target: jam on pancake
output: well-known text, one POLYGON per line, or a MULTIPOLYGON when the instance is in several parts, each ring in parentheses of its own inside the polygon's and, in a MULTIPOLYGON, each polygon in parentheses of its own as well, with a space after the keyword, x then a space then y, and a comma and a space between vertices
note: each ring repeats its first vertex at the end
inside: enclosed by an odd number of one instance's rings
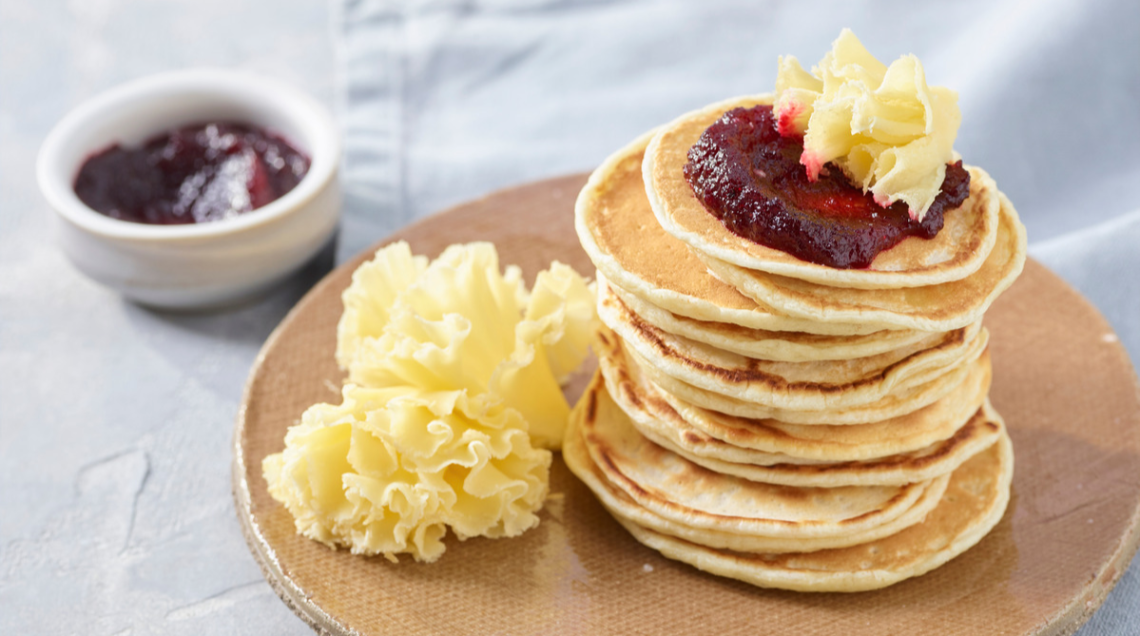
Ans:
POLYGON ((751 108, 737 108, 728 112, 706 130, 689 152, 684 174, 698 199, 734 234, 762 245, 783 251, 803 260, 840 269, 867 268, 878 254, 910 236, 932 239, 942 228, 944 212, 959 207, 968 197, 970 176, 959 161, 949 165, 939 193, 921 221, 912 220, 905 202, 898 201, 886 208, 876 203, 872 194, 851 183, 839 168, 828 163, 813 182, 800 162, 803 151, 803 137, 795 134, 781 135, 772 106, 762 105, 751 108))

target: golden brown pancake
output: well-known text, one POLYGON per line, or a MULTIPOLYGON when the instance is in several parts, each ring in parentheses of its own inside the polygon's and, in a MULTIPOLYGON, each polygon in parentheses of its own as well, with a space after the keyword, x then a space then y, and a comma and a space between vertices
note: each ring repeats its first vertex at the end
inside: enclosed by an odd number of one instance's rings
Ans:
POLYGON ((778 362, 745 357, 664 332, 639 319, 615 296, 600 296, 598 307, 599 316, 604 324, 615 331, 630 348, 665 374, 692 385, 739 400, 777 408, 804 410, 834 409, 867 405, 896 392, 928 382, 969 358, 975 358, 986 345, 988 334, 979 323, 952 332, 931 334, 929 340, 877 355, 854 359, 804 362, 778 362))
POLYGON ((838 426, 821 424, 792 424, 772 419, 753 419, 736 417, 692 405, 661 389, 641 373, 639 367, 608 356, 601 358, 599 365, 611 394, 638 423, 630 407, 664 415, 659 419, 671 421, 674 441, 692 453, 732 462, 755 463, 754 457, 781 457, 788 463, 832 463, 859 462, 916 452, 951 438, 982 408, 990 385, 991 371, 987 352, 962 382, 943 398, 910 413, 878 422, 838 426))
POLYGON ((728 461, 714 455, 741 454, 741 449, 732 448, 720 440, 706 439, 694 444, 685 436, 684 421, 675 412, 653 410, 652 406, 662 406, 663 402, 642 403, 646 408, 638 408, 637 403, 618 402, 646 439, 698 465, 720 474, 736 476, 752 481, 799 487, 822 487, 900 485, 926 481, 948 474, 969 458, 995 442, 1003 429, 1003 424, 988 404, 978 411, 950 438, 914 452, 858 462, 824 463, 807 463, 784 456, 753 452, 747 461, 728 461), (702 452, 693 453, 693 447, 702 452))
POLYGON ((599 333, 597 352, 600 364, 618 363, 635 366, 651 381, 663 390, 692 405, 741 418, 773 419, 792 424, 858 425, 881 421, 910 413, 932 403, 953 391, 969 374, 977 372, 982 352, 977 359, 969 360, 927 383, 889 395, 878 401, 863 406, 816 410, 799 410, 771 407, 733 398, 692 385, 665 374, 624 345, 623 341, 613 333, 599 333))
POLYGON ((657 221, 649 204, 641 177, 641 164, 645 148, 652 135, 646 134, 611 156, 592 173, 576 202, 576 229, 583 247, 599 272, 622 288, 655 305, 676 314, 700 320, 735 324, 754 329, 838 335, 866 334, 888 328, 866 324, 850 325, 789 317, 743 294, 734 287, 709 274, 706 266, 684 243, 665 232, 657 221))
POLYGON ((942 229, 932 240, 910 237, 878 255, 867 269, 839 269, 804 261, 783 251, 761 245, 732 233, 696 199, 682 172, 689 151, 705 130, 731 108, 773 103, 771 94, 735 99, 709 106, 682 116, 659 130, 647 149, 643 165, 644 180, 651 206, 663 228, 698 252, 745 269, 758 270, 828 286, 869 289, 927 286, 962 279, 976 271, 987 257, 995 242, 998 223, 997 186, 984 171, 970 166, 970 196, 960 207, 946 212, 942 229))
POLYGON ((949 481, 949 475, 933 480, 911 507, 892 521, 859 533, 830 537, 789 538, 735 533, 686 526, 656 514, 638 504, 622 490, 611 484, 593 462, 581 438, 579 421, 584 409, 577 409, 571 415, 562 454, 568 466, 599 498, 608 511, 623 522, 634 523, 668 535, 710 547, 766 553, 805 552, 851 546, 883 538, 921 521, 938 503, 949 481))
POLYGON ((617 384, 606 374, 608 392, 643 436, 660 446, 712 471, 767 483, 807 487, 831 487, 855 485, 900 485, 928 480, 949 473, 968 458, 996 441, 1003 424, 986 403, 963 421, 950 437, 910 452, 856 461, 829 462, 737 447, 697 431, 662 397, 639 391, 631 383, 617 384))
POLYGON ((787 331, 752 329, 729 323, 704 321, 678 315, 647 302, 613 284, 599 272, 597 278, 598 296, 614 295, 642 320, 663 331, 745 356, 777 361, 798 362, 821 360, 839 360, 874 355, 917 343, 930 337, 931 333, 914 330, 884 330, 862 335, 836 336, 787 331))
POLYGON ((888 325, 895 328, 937 331, 955 329, 979 320, 990 305, 1020 274, 1027 254, 1025 230, 1008 198, 999 193, 1001 205, 998 240, 980 269, 964 279, 930 286, 896 289, 864 290, 825 286, 796 279, 748 270, 701 254, 701 259, 722 279, 728 281, 742 292, 787 314, 824 322, 835 321, 841 324, 864 323, 877 326, 888 325))
POLYGON ((638 541, 670 558, 687 563, 707 572, 740 580, 759 586, 801 591, 850 592, 879 589, 936 568, 973 546, 999 522, 1008 503, 1013 469, 1013 454, 1008 436, 1003 434, 997 443, 973 457, 951 474, 949 484, 938 505, 923 521, 882 539, 849 547, 805 553, 769 554, 711 548, 664 534, 648 527, 617 517, 638 541))
POLYGON ((607 480, 643 507, 680 525, 728 533, 788 538, 835 537, 864 532, 892 521, 911 509, 930 485, 929 481, 899 486, 850 486, 831 488, 802 488, 756 482, 708 470, 653 443, 640 434, 623 411, 615 404, 600 381, 595 381, 583 397, 579 408, 583 411, 578 422, 582 439, 592 460, 607 480))

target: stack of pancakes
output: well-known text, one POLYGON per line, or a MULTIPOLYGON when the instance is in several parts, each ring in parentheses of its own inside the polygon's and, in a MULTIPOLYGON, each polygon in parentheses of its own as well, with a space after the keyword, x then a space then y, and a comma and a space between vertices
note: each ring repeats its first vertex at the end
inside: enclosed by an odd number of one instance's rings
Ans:
POLYGON ((992 374, 982 314, 1020 272, 1025 258, 1025 233, 1013 208, 985 172, 971 167, 970 197, 960 208, 946 212, 944 229, 932 240, 909 238, 877 256, 870 268, 841 270, 807 262, 733 235, 697 201, 682 173, 689 148, 725 110, 771 101, 763 97, 724 102, 689 114, 621 149, 595 171, 577 200, 576 221, 580 241, 598 269, 598 311, 603 323, 596 345, 601 368, 572 415, 562 453, 567 463, 639 542, 703 570, 767 587, 822 591, 853 591, 879 588, 935 568, 979 541, 1000 520, 1009 497, 1013 453, 1001 419, 986 400, 992 374))

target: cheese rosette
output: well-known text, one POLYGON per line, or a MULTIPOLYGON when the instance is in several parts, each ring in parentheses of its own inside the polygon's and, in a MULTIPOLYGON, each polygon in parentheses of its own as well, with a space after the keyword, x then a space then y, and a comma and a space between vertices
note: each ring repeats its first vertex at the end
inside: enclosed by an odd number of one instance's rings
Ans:
POLYGON ((394 561, 396 553, 410 553, 416 560, 433 562, 446 550, 442 540, 449 526, 460 539, 476 536, 513 537, 538 524, 538 511, 547 493, 551 452, 532 447, 519 411, 492 403, 487 395, 472 397, 461 391, 430 392, 407 386, 376 389, 346 384, 341 405, 320 404, 310 407, 286 436, 286 450, 266 458, 262 466, 272 496, 288 508, 300 534, 333 547, 343 546, 360 555, 382 554, 394 561))
POLYGON ((337 362, 350 373, 341 405, 319 404, 309 408, 286 436, 284 452, 265 458, 262 469, 271 495, 289 509, 301 534, 331 546, 344 546, 361 555, 410 553, 416 560, 435 561, 445 550, 442 540, 450 527, 461 540, 472 536, 513 537, 536 525, 549 483, 550 450, 559 448, 570 409, 558 383, 582 363, 596 325, 593 290, 572 268, 557 262, 537 276, 533 291, 526 290, 519 267, 500 268, 497 252, 491 243, 452 245, 435 262, 413 254, 407 244, 399 241, 378 251, 373 259, 358 268, 342 298, 345 306, 337 331, 337 362))
POLYGON ((570 267, 557 262, 537 276, 534 289, 528 294, 519 269, 513 265, 500 272, 498 254, 491 243, 454 244, 428 265, 412 256, 406 244, 398 243, 378 251, 376 258, 360 268, 343 296, 346 308, 338 328, 338 362, 348 370, 350 382, 370 387, 415 386, 427 391, 465 390, 470 395, 489 394, 488 398, 520 411, 534 443, 543 448, 558 449, 570 410, 559 384, 584 361, 595 326, 594 296, 586 281, 570 267))
POLYGON ((780 57, 776 85, 776 109, 781 135, 804 134, 804 149, 800 160, 813 181, 827 162, 834 162, 855 183, 872 192, 877 202, 885 207, 901 199, 908 205, 912 219, 921 220, 938 194, 945 175, 945 165, 957 159, 953 146, 961 118, 956 93, 944 87, 928 87, 921 62, 913 55, 903 56, 887 67, 871 55, 850 30, 845 29, 812 73, 806 72, 794 57, 780 57))
POLYGON ((342 293, 343 312, 338 324, 336 359, 341 369, 347 369, 364 339, 381 335, 390 317, 390 312, 399 294, 413 284, 426 269, 429 261, 424 255, 413 255, 407 242, 400 241, 378 250, 371 261, 366 262, 353 272, 351 285, 342 293))

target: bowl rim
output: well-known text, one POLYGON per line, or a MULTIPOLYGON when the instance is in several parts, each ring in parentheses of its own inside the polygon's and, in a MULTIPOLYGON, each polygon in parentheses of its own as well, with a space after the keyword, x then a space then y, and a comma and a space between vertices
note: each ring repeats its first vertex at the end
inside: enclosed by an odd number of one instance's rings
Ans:
MULTIPOLYGON (((289 84, 260 74, 230 69, 200 68, 165 72, 133 80, 110 89, 78 105, 64 116, 47 135, 37 156, 36 173, 38 184, 49 205, 65 220, 89 233, 112 239, 166 242, 205 239, 238 233, 262 226, 299 209, 319 194, 336 175, 341 153, 341 143, 336 126, 328 110, 309 95, 289 84), (175 95, 191 93, 198 96, 206 95, 219 103, 238 103, 262 110, 271 110, 296 124, 301 133, 297 135, 310 155, 310 168, 298 185, 281 197, 255 210, 217 221, 179 225, 155 225, 115 219, 95 211, 82 202, 74 192, 73 175, 62 158, 78 134, 108 113, 121 112, 120 120, 147 102, 175 95)), ((89 148, 84 153, 96 153, 100 148, 89 148)))

